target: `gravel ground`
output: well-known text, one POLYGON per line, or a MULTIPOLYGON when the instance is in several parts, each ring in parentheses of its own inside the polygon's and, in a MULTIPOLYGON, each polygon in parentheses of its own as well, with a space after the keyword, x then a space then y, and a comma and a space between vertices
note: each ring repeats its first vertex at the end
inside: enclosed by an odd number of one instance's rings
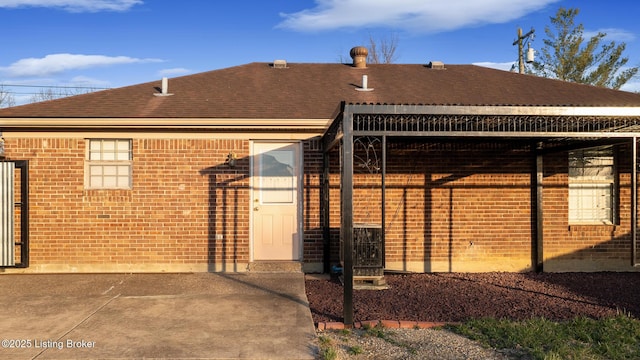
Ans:
MULTIPOLYGON (((451 322, 459 322, 474 318, 490 317, 520 320, 538 317, 561 321, 580 316, 599 318, 613 316, 622 311, 640 319, 640 273, 441 273, 437 274, 389 274, 384 276, 390 288, 386 290, 355 290, 354 295, 354 321, 393 320, 451 322)), ((338 331, 327 331, 322 334, 338 352, 338 359, 350 358, 359 359, 496 359, 521 358, 518 354, 509 350, 499 352, 483 348, 474 342, 442 329, 426 329, 422 330, 404 329, 395 330, 387 329, 385 338, 379 338, 358 330, 347 336, 338 331), (349 355, 348 350, 354 346, 360 347, 363 352, 358 355, 349 355)), ((342 310, 343 287, 337 279, 311 280, 306 280, 306 290, 314 322, 342 322, 342 310)))
MULTIPOLYGON (((441 273, 437 274, 393 274, 384 276, 390 289, 377 291, 357 289, 354 293, 354 321, 375 320, 395 320, 449 322, 458 322, 473 318, 490 317, 520 320, 535 317, 543 317, 553 320, 570 319, 580 315, 597 318, 615 315, 618 310, 625 311, 640 319, 640 273, 441 273)), ((343 288, 338 280, 306 280, 306 291, 314 321, 342 321, 343 288)))
MULTIPOLYGON (((509 359, 508 355, 492 349, 485 349, 477 343, 468 339, 443 329, 386 329, 383 338, 369 334, 363 330, 353 330, 347 334, 334 330, 322 332, 319 336, 325 338, 318 343, 324 343, 336 350, 337 359, 410 359, 420 360, 429 359, 452 360, 505 360, 509 359), (357 354, 350 352, 357 348, 361 351, 357 354)), ((524 359, 522 356, 517 359, 524 359)))

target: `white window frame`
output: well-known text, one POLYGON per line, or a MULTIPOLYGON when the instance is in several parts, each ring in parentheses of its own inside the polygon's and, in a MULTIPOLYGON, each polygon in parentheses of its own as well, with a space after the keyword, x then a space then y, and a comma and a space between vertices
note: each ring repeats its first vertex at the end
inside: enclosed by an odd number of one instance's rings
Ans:
POLYGON ((569 225, 575 225, 585 224, 590 225, 600 224, 609 225, 615 224, 617 199, 616 194, 616 165, 613 147, 598 147, 596 148, 582 149, 569 152, 569 225))
POLYGON ((85 163, 85 189, 132 189, 132 139, 87 139, 85 163))

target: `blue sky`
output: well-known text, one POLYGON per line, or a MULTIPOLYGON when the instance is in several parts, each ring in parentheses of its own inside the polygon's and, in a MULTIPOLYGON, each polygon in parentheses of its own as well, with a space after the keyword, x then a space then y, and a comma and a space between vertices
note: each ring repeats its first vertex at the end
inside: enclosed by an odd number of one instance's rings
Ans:
MULTIPOLYGON (((537 32, 531 46, 537 50, 543 46, 544 29, 560 7, 581 9, 576 21, 584 25, 587 36, 601 30, 609 35, 608 39, 628 44, 626 52, 632 66, 640 66, 640 2, 628 0, 608 0, 605 7, 602 1, 552 0, 274 0, 267 1, 148 0, 0 0, 0 20, 4 35, 0 39, 0 85, 13 94, 18 104, 26 101, 41 88, 15 87, 10 85, 71 86, 112 88, 228 67, 256 61, 266 63, 280 58, 292 62, 333 62, 348 61, 350 47, 367 44, 370 37, 377 39, 397 38, 396 63, 425 63, 436 60, 451 64, 478 64, 507 69, 517 60, 517 47, 512 45, 519 26, 526 32, 532 28, 537 32)), ((640 79, 634 79, 623 90, 640 91, 640 79)))

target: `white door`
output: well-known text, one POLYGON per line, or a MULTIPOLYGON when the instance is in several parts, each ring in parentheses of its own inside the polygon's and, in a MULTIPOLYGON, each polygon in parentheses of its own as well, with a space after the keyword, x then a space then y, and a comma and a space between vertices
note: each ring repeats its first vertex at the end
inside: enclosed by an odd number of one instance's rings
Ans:
POLYGON ((253 142, 252 192, 252 211, 253 259, 258 261, 263 260, 300 260, 300 231, 298 223, 298 213, 300 158, 300 143, 253 142))

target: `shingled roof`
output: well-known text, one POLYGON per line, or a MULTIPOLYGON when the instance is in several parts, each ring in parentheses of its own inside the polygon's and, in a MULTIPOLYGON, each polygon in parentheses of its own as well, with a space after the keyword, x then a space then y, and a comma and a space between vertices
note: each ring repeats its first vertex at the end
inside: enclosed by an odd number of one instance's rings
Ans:
POLYGON ((471 65, 447 65, 442 70, 419 64, 372 64, 363 69, 346 64, 289 63, 282 69, 269 63, 251 63, 244 65, 170 79, 168 89, 170 96, 159 96, 161 81, 157 81, 10 108, 0 109, 0 118, 191 118, 214 119, 333 119, 342 103, 448 105, 477 106, 527 106, 640 107, 640 94, 613 90, 514 73, 471 65), (369 91, 356 91, 362 86, 362 75, 367 75, 369 91))

